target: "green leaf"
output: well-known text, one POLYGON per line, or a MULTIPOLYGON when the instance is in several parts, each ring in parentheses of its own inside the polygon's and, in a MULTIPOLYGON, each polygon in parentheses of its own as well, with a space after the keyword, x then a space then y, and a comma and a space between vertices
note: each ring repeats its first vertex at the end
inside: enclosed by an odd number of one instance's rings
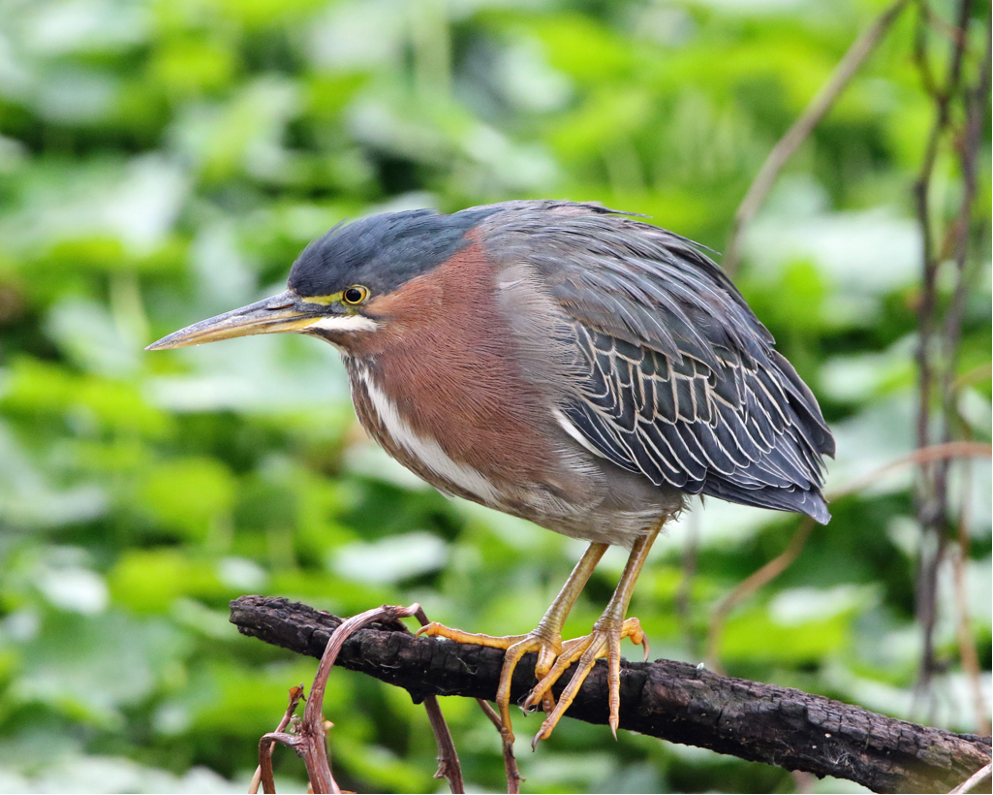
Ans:
POLYGON ((229 521, 236 497, 236 480, 226 466, 215 459, 202 457, 191 457, 167 461, 157 465, 145 475, 138 489, 138 497, 141 506, 166 528, 177 531, 181 536, 191 540, 204 541, 217 523, 229 521))

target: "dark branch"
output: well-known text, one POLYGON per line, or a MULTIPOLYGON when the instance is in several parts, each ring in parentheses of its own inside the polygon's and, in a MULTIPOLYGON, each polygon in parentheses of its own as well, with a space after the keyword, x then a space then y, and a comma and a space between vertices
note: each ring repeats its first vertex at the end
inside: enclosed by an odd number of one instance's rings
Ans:
MULTIPOLYGON (((622 663, 620 728, 786 768, 852 780, 878 792, 949 791, 991 761, 990 738, 958 734, 897 720, 802 691, 722 676, 683 663, 660 660, 653 663, 622 663)), ((417 703, 430 694, 492 699, 495 694, 504 652, 431 638, 415 638, 408 632, 393 626, 360 630, 343 645, 337 664, 406 689, 417 703)), ((246 596, 231 602, 231 620, 242 633, 320 659, 331 633, 343 620, 286 599, 246 596)), ((601 662, 594 668, 567 715, 591 723, 608 723, 606 668, 601 662)), ((514 676, 512 699, 522 701, 533 683, 534 654, 524 657, 514 676)))

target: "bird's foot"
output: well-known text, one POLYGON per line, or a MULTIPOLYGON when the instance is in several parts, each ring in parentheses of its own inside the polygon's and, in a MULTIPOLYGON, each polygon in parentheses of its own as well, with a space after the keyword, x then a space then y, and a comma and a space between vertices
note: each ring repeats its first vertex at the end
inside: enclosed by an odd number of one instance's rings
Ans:
MULTIPOLYGON (((563 648, 561 636, 540 626, 530 633, 522 635, 496 637, 483 634, 469 633, 432 622, 418 629, 417 635, 444 637, 457 642, 506 650, 496 698, 503 726, 501 732, 505 743, 513 744, 514 740, 509 710, 511 687, 514 672, 521 658, 530 651, 539 655, 535 667, 535 675, 541 681, 549 672, 563 648)), ((555 710, 556 703, 549 689, 538 698, 534 698, 534 693, 530 694, 526 703, 533 704, 540 702, 545 713, 555 710)))
POLYGON ((608 657, 608 690, 609 724, 615 736, 619 722, 621 640, 629 637, 635 643, 644 646, 646 660, 648 656, 647 639, 637 618, 629 618, 622 621, 605 614, 597 621, 590 635, 566 641, 553 665, 534 688, 522 706, 526 710, 545 700, 550 694, 551 688, 572 664, 578 660, 578 665, 569 683, 544 721, 532 744, 534 748, 539 741, 549 737, 562 716, 572 703, 598 658, 608 657))

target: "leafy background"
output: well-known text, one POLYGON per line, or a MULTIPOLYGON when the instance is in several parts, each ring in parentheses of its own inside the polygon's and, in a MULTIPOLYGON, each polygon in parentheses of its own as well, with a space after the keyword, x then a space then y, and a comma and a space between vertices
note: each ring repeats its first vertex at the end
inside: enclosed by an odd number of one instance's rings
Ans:
MULTIPOLYGON (((736 208, 767 153, 882 7, 876 0, 498 2, 490 0, 4 0, 0 16, 0 791, 245 791, 259 738, 279 720, 289 686, 311 679, 316 664, 239 637, 227 622, 226 601, 243 593, 281 594, 345 615, 380 604, 421 602, 434 620, 492 634, 532 628, 580 553, 583 545, 431 491, 365 439, 352 414, 343 371, 332 348, 305 338, 251 338, 186 351, 149 354, 142 347, 171 330, 277 291, 299 249, 334 223, 371 212, 428 205, 447 210, 514 197, 570 197, 647 214, 656 222, 720 251, 736 208)), ((788 167, 746 237, 737 283, 821 401, 839 442, 828 485, 835 491, 914 449, 915 361, 921 244, 911 191, 935 111, 911 59, 915 26, 908 10, 788 167)), ((833 523, 814 530, 800 557, 783 575, 734 607, 708 660, 732 674, 821 693, 891 714, 963 731, 979 731, 989 711, 991 549, 990 459, 954 461, 949 481, 954 518, 968 539, 958 577, 949 556, 939 569, 934 677, 917 689, 923 641, 915 615, 915 581, 922 536, 911 496, 912 469, 899 467, 832 505, 833 523), (971 644, 983 672, 979 699, 959 658, 971 644)), ((686 516, 656 548, 633 601, 657 656, 699 661, 717 606, 737 584, 785 549, 799 518, 712 502, 686 516)), ((539 718, 516 720, 528 791, 828 791, 853 788, 689 748, 566 721, 535 756, 524 750, 539 718)), ((357 791, 438 791, 426 716, 405 694, 346 672, 335 672, 326 698, 336 776, 357 791)), ((990 153, 982 147, 973 235, 976 278, 965 309, 954 407, 957 437, 990 441, 990 153)), ((472 703, 443 698, 470 783, 494 791, 503 787, 497 736, 472 703)), ((583 634, 602 608, 623 566, 623 553, 610 552, 566 627, 583 634)), ((936 167, 937 213, 952 205, 961 178, 947 154, 936 167)), ((281 754, 282 791, 303 789, 301 764, 281 754)))

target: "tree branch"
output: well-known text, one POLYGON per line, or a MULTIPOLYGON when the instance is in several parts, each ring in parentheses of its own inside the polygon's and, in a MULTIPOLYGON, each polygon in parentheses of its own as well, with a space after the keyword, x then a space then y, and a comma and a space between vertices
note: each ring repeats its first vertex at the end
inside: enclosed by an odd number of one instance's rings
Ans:
MULTIPOLYGON (((948 791, 991 761, 990 738, 958 734, 898 720, 797 690, 726 677, 683 663, 660 660, 653 663, 621 663, 621 728, 684 744, 695 745, 750 760, 852 780, 878 792, 948 791)), ((336 664, 406 689, 417 703, 431 694, 493 699, 503 660, 503 651, 432 638, 417 638, 392 626, 359 630, 343 645, 336 664)), ((320 659, 332 631, 342 622, 340 618, 285 599, 245 596, 231 602, 231 620, 243 634, 320 659)), ((591 723, 608 723, 606 665, 597 663, 567 715, 591 723)), ((534 682, 534 654, 526 655, 515 672, 511 696, 515 702, 523 699, 534 682)))
POLYGON ((830 76, 827 82, 770 152, 737 210, 722 263, 723 269, 730 275, 734 276, 740 260, 744 229, 756 213, 773 186, 782 168, 825 116, 906 5, 909 0, 896 0, 875 22, 870 28, 856 39, 830 76))

